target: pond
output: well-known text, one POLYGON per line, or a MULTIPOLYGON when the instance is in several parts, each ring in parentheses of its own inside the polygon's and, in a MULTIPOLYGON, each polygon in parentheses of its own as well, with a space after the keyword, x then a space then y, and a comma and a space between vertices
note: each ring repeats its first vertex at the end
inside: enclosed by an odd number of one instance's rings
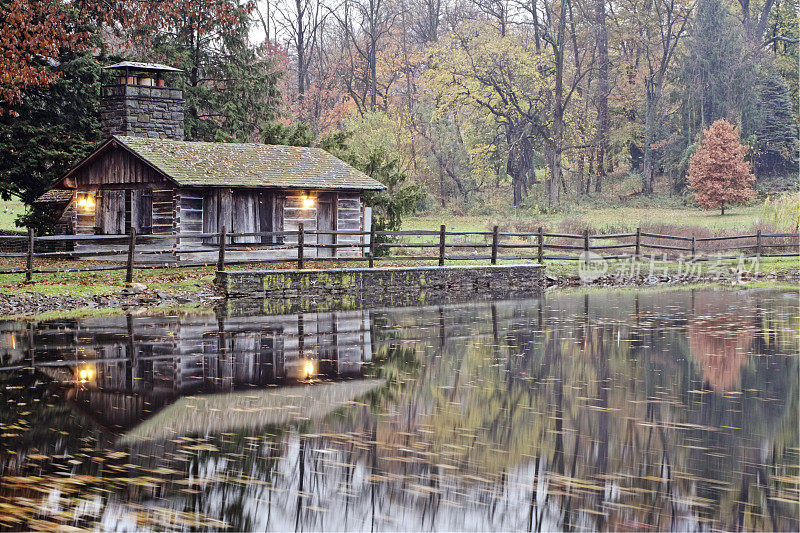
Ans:
POLYGON ((348 530, 615 530, 799 530, 798 359, 800 316, 797 290, 706 290, 551 292, 538 299, 426 307, 242 317, 202 314, 89 318, 32 323, 0 322, 0 528, 15 530, 72 526, 103 530, 180 529, 288 531, 348 530))

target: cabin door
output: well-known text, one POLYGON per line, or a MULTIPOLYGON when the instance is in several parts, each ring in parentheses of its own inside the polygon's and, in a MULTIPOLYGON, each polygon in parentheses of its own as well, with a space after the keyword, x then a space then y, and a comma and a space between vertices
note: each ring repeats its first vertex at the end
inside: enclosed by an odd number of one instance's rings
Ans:
MULTIPOLYGON (((331 193, 321 193, 318 200, 317 227, 317 232, 329 232, 335 230, 335 195, 331 193)), ((335 235, 329 234, 318 234, 317 239, 318 244, 323 245, 335 244, 335 235)), ((318 248, 317 257, 335 257, 335 248, 318 248)))
MULTIPOLYGON (((258 215, 259 217, 258 232, 273 232, 274 210, 274 194, 271 192, 260 192, 258 195, 258 215)), ((262 235, 260 238, 260 242, 266 244, 271 244, 277 241, 271 236, 262 235)))
POLYGON ((99 191, 97 197, 97 203, 95 213, 95 226, 97 234, 112 235, 120 235, 125 233, 126 211, 126 190, 108 190, 99 191))
MULTIPOLYGON (((255 233, 259 231, 258 225, 259 221, 258 211, 259 193, 250 190, 240 191, 233 191, 232 232, 241 233, 255 233)), ((251 243, 260 242, 260 238, 253 235, 234 237, 234 242, 239 243, 251 243)))

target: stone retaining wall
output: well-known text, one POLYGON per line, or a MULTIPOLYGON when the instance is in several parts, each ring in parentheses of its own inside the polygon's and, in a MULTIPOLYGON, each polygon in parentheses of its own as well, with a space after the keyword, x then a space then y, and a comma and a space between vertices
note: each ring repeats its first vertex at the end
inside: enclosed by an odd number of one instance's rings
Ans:
POLYGON ((230 298, 246 298, 250 300, 249 306, 263 299, 263 311, 274 313, 314 310, 351 309, 376 306, 402 306, 521 297, 540 294, 544 287, 544 266, 535 264, 518 265, 419 267, 398 267, 298 270, 250 270, 217 272, 216 283, 221 292, 230 298))

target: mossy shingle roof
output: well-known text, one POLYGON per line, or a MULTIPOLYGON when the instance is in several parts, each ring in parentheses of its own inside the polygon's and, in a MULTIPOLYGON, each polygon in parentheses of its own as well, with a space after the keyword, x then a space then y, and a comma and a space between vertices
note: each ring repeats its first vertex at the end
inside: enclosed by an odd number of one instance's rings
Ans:
POLYGON ((72 198, 73 194, 73 190, 57 189, 52 189, 47 191, 35 200, 34 203, 62 203, 69 202, 72 198))
POLYGON ((337 189, 375 190, 385 188, 382 184, 320 148, 298 147, 276 145, 180 141, 139 137, 115 136, 116 140, 174 181, 183 186, 277 187, 285 188, 337 189))

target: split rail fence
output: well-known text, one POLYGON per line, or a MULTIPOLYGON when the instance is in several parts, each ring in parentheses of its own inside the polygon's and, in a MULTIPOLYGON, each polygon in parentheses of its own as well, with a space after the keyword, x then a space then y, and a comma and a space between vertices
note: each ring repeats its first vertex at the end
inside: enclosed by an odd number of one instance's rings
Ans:
POLYGON ((301 224, 297 231, 248 233, 227 233, 224 228, 219 233, 160 235, 137 235, 135 231, 125 235, 75 235, 35 236, 31 229, 26 236, 0 235, 0 250, 18 250, 0 253, 0 258, 25 258, 25 267, 0 268, 0 274, 25 274, 28 281, 36 273, 126 270, 126 281, 131 282, 134 269, 215 265, 219 271, 236 264, 293 263, 302 270, 309 262, 333 262, 354 261, 366 263, 372 269, 376 262, 435 261, 442 267, 447 262, 470 261, 539 261, 585 260, 600 257, 607 260, 639 259, 647 258, 659 261, 702 261, 747 258, 800 256, 800 233, 761 233, 703 238, 659 234, 640 231, 611 234, 575 234, 546 232, 540 227, 537 232, 500 232, 496 225, 492 231, 448 231, 444 224, 437 230, 397 231, 305 231, 301 224), (105 263, 74 266, 34 266, 34 259, 100 261, 105 263), (174 257, 200 254, 208 260, 160 260, 165 254, 174 257), (267 250, 275 252, 275 257, 260 255, 242 259, 241 254, 267 250), (242 238, 250 240, 260 238, 268 243, 236 242, 242 238), (197 240, 215 243, 211 245, 186 245, 197 240), (320 235, 334 243, 319 244, 320 235), (343 243, 336 243, 338 236, 346 237, 343 243), (239 257, 231 259, 231 252, 237 252, 239 257), (347 257, 339 253, 347 249, 347 257))

